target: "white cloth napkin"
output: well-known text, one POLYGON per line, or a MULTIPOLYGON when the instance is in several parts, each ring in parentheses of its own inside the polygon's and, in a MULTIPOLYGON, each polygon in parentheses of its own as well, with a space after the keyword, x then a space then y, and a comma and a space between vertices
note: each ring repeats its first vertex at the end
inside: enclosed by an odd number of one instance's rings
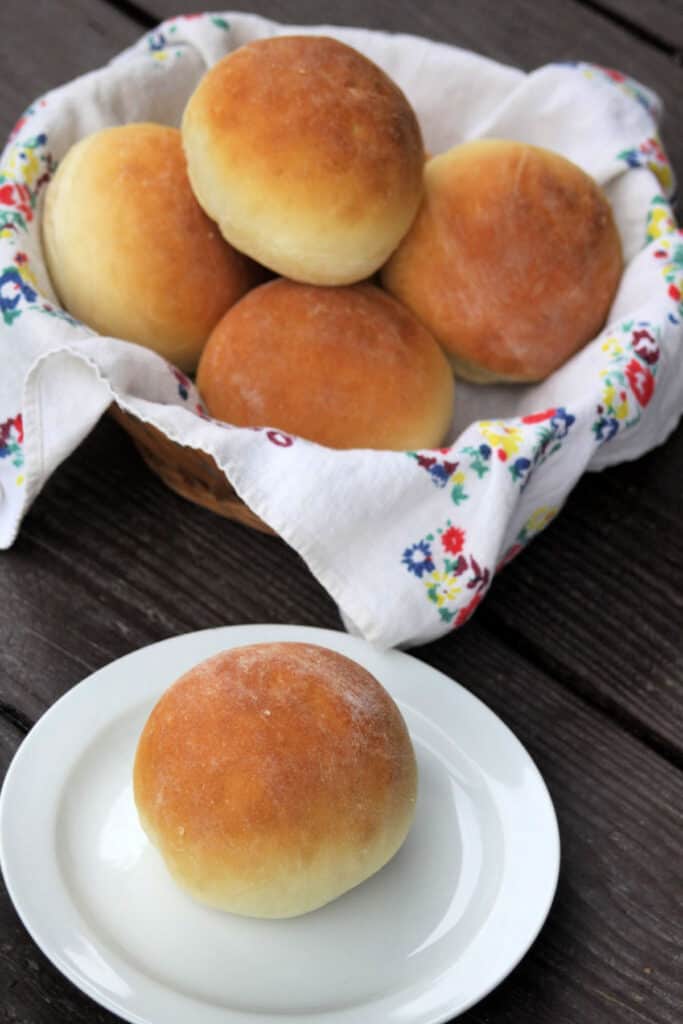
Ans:
POLYGON ((294 31, 252 15, 204 15, 169 20, 105 67, 52 92, 35 103, 20 120, 1 159, 0 178, 0 547, 12 545, 24 515, 49 476, 89 432, 111 401, 182 442, 212 453, 244 501, 294 547, 338 604, 348 628, 381 646, 422 644, 462 624, 481 601, 497 568, 512 557, 555 516, 581 473, 633 458, 666 440, 683 410, 683 233, 677 231, 668 201, 673 191, 672 174, 655 132, 661 106, 655 94, 618 73, 586 64, 545 66, 529 75, 462 50, 410 36, 337 28, 296 28, 296 32, 328 33, 358 48, 395 78, 415 106, 430 153, 479 136, 515 138, 556 149, 593 175, 611 198, 628 263, 604 332, 542 385, 513 387, 460 385, 449 447, 423 452, 332 451, 273 429, 245 430, 213 422, 200 415, 200 398, 191 382, 157 355, 125 341, 98 336, 59 309, 41 253, 40 225, 44 188, 56 164, 77 139, 104 126, 146 119, 178 126, 185 102, 205 69, 225 53, 251 39, 294 31))

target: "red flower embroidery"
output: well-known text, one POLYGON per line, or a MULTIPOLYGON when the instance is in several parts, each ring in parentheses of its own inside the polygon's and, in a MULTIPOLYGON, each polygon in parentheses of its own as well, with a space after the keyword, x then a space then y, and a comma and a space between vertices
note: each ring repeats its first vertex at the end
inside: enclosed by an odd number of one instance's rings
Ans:
POLYGON ((20 412, 14 417, 10 417, 4 422, 0 424, 0 447, 5 446, 10 436, 13 428, 16 434, 16 442, 22 445, 24 438, 22 413, 20 412))
POLYGON ((450 526, 443 534, 441 538, 444 549, 451 554, 458 554, 463 548, 465 540, 465 531, 459 527, 450 526))
POLYGON ((681 293, 677 286, 672 283, 669 287, 668 292, 669 296, 676 301, 679 301, 681 297, 681 293))
POLYGON ((33 215, 30 203, 30 193, 28 189, 24 184, 16 183, 6 183, 0 187, 0 205, 15 207, 25 216, 27 220, 32 220, 33 215))
POLYGON ((526 424, 533 424, 543 422, 552 418, 556 413, 556 409, 552 408, 538 413, 527 415, 522 418, 522 422, 526 424))
POLYGON ((654 391, 654 378, 650 370, 643 366, 638 360, 634 358, 626 365, 625 373, 634 394, 639 404, 643 407, 647 406, 651 398, 654 391))
POLYGON ((657 362, 659 358, 659 350, 657 342, 654 336, 648 330, 642 329, 633 331, 632 339, 634 351, 648 364, 653 364, 657 362))

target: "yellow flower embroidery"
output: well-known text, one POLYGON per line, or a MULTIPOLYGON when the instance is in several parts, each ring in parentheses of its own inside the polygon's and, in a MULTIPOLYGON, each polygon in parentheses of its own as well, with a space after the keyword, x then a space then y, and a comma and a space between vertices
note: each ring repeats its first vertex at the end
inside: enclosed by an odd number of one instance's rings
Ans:
POLYGON ((503 450, 508 457, 516 453, 519 449, 523 440, 523 431, 518 427, 509 427, 502 421, 481 421, 479 425, 483 435, 491 447, 503 450))
POLYGON ((648 241, 652 241, 670 233, 675 230, 675 223, 669 209, 664 206, 655 206, 650 211, 648 215, 647 228, 647 237, 648 241))
POLYGON ((6 177, 24 181, 31 189, 35 186, 41 173, 41 164, 35 149, 17 145, 11 148, 4 163, 0 169, 0 173, 6 177))
POLYGON ((455 577, 448 573, 437 570, 433 571, 425 582, 429 598, 439 607, 454 599, 460 593, 462 588, 457 582, 455 577))

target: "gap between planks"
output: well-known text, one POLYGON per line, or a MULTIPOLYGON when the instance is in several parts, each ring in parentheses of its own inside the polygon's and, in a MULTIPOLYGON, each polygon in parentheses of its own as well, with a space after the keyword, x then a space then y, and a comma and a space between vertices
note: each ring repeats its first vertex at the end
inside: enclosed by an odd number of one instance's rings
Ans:
POLYGON ((505 622, 500 615, 483 604, 477 613, 486 630, 511 650, 518 653, 533 666, 574 694, 593 710, 607 718, 638 742, 652 750, 676 769, 683 770, 683 753, 664 737, 658 734, 626 709, 598 691, 592 691, 582 683, 579 675, 574 675, 552 660, 531 638, 522 636, 516 629, 505 622))
POLYGON ((6 722, 17 731, 21 733, 22 738, 28 734, 34 723, 18 709, 9 703, 4 701, 0 701, 0 718, 6 722))
MULTIPOLYGON (((558 666, 548 664, 549 660, 533 641, 522 637, 512 628, 508 626, 494 613, 482 607, 479 612, 479 623, 502 645, 529 663, 532 668, 542 673, 563 690, 567 691, 602 718, 610 722, 637 743, 654 753, 677 770, 683 770, 683 755, 664 739, 644 728, 640 722, 626 710, 591 692, 579 684, 558 666)), ((8 701, 0 701, 0 717, 20 733, 22 740, 39 719, 33 720, 8 701)), ((417 648, 407 652, 428 664, 432 658, 422 656, 421 649, 417 648)), ((448 675, 450 670, 442 668, 448 675)))
POLYGON ((149 29, 156 27, 159 23, 160 19, 143 8, 132 0, 100 0, 104 3, 113 8, 123 15, 128 17, 139 24, 144 28, 149 29))
MULTIPOLYGON (((643 42, 675 60, 678 64, 683 64, 683 53, 674 45, 657 33, 634 21, 626 15, 620 13, 606 6, 598 0, 573 0, 577 4, 586 8, 601 17, 628 31, 643 42)), ((149 11, 143 6, 131 0, 101 0, 106 4, 140 24, 143 28, 150 29, 156 27, 160 22, 159 17, 149 11)))
MULTIPOLYGON (((628 31, 645 43, 655 48, 667 56, 673 57, 676 62, 683 65, 683 53, 674 45, 657 33, 634 21, 626 15, 606 6, 598 0, 573 0, 578 4, 588 9, 618 26, 628 31)), ((158 24, 160 19, 133 0, 101 0, 106 4, 132 19, 145 28, 153 28, 158 24)))
POLYGON ((622 14, 610 7, 606 6, 599 0, 575 0, 575 2, 630 32, 645 43, 657 49, 664 54, 673 58, 678 64, 683 64, 683 54, 679 48, 657 33, 648 28, 643 24, 634 21, 626 15, 622 14))

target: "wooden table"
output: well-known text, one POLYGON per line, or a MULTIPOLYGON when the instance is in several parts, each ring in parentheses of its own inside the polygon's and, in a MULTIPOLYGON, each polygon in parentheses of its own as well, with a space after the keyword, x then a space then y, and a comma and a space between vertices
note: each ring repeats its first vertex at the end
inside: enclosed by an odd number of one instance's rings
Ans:
MULTIPOLYGON (((662 447, 638 461, 582 480, 558 519, 494 584, 484 605, 465 629, 414 653, 459 680, 506 720, 535 758, 550 787, 558 812, 563 843, 563 863, 557 898, 542 934, 516 971, 493 994, 461 1018, 469 1024, 678 1024, 683 1018, 683 859, 681 854, 683 795, 683 428, 662 447)), ((13 549, 0 556, 0 744, 4 769, 27 730, 58 697, 96 668, 144 644, 199 628, 244 622, 287 622, 342 628, 336 607, 285 543, 216 517, 170 494, 143 466, 127 438, 111 421, 104 421, 52 479, 35 504, 13 549)), ((668 111, 662 133, 674 165, 682 176, 683 4, 678 0, 456 0, 315 2, 308 0, 264 0, 234 5, 285 21, 347 23, 412 32, 460 45, 528 69, 551 61, 580 59, 618 67, 660 92, 668 111)), ((0 10, 2 137, 17 115, 38 93, 103 63, 163 17, 178 13, 174 0, 3 1, 0 10)), ((36 1024, 115 1020, 64 980, 29 939, 3 889, 0 905, 0 1020, 36 1024)))

